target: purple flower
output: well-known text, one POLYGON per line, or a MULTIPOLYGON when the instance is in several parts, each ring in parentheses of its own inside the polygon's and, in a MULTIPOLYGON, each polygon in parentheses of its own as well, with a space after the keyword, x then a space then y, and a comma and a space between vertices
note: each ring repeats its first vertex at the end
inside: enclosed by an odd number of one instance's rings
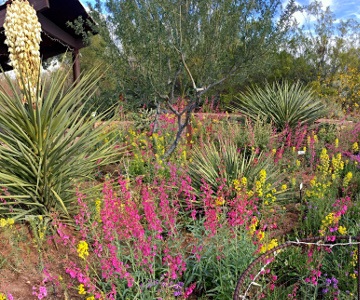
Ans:
POLYGON ((334 286, 338 284, 338 280, 334 277, 332 277, 331 281, 333 282, 334 286))
POLYGON ((326 286, 330 286, 332 282, 332 280, 328 278, 326 280, 326 286))

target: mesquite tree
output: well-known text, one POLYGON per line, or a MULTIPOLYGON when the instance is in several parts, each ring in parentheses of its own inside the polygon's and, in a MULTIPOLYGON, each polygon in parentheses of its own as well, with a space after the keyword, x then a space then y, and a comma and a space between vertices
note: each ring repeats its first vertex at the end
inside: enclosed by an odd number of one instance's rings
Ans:
POLYGON ((281 41, 286 35, 291 24, 291 16, 294 11, 294 2, 290 1, 289 5, 283 10, 279 0, 114 0, 98 1, 93 10, 93 16, 100 26, 100 31, 110 47, 106 50, 107 60, 116 64, 124 96, 139 99, 144 103, 166 103, 168 107, 178 117, 178 131, 173 143, 168 149, 165 156, 170 155, 175 148, 184 129, 188 123, 193 110, 200 105, 204 94, 223 89, 225 84, 235 86, 242 83, 255 74, 260 74, 269 67, 271 54, 275 53, 281 41), (178 97, 187 101, 186 107, 180 111, 175 108, 173 104, 178 97))

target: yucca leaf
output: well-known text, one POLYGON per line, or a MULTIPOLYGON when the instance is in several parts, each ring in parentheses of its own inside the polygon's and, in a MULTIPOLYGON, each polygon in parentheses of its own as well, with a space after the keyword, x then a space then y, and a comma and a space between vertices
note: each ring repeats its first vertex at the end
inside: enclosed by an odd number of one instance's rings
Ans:
POLYGON ((273 123, 278 130, 284 130, 287 126, 294 128, 301 123, 311 123, 325 115, 326 113, 325 107, 321 101, 317 99, 312 91, 304 87, 299 83, 291 84, 285 82, 283 83, 266 84, 264 88, 255 87, 251 88, 245 93, 240 93, 235 99, 235 103, 231 108, 236 111, 240 112, 247 116, 252 120, 256 120, 259 116, 268 121, 273 123))
POLYGON ((97 83, 100 77, 96 70, 92 70, 87 74, 83 74, 81 79, 75 85, 67 86, 69 74, 61 71, 53 73, 49 81, 44 83, 42 89, 37 92, 39 104, 41 99, 42 106, 23 105, 22 99, 11 79, 5 76, 11 91, 8 93, 4 88, 0 87, 0 106, 4 109, 0 115, 0 127, 3 131, 0 135, 0 182, 10 193, 9 199, 17 199, 1 205, 0 213, 10 215, 12 211, 15 218, 23 218, 28 213, 40 215, 48 215, 51 211, 56 210, 65 217, 69 217, 74 211, 76 195, 74 184, 80 180, 90 178, 97 165, 115 161, 119 159, 119 153, 114 150, 114 141, 100 147, 97 146, 104 136, 102 127, 94 128, 94 123, 100 121, 104 115, 100 115, 95 118, 83 113, 83 108, 94 92, 97 83))

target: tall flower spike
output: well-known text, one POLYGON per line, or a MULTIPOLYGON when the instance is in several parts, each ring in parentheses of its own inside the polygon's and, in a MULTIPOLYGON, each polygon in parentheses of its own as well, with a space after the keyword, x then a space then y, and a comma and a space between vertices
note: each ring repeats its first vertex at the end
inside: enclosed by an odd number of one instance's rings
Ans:
MULTIPOLYGON (((37 89, 37 83, 39 78, 40 66, 40 52, 41 30, 41 24, 39 23, 35 9, 31 6, 27 0, 13 0, 11 4, 7 5, 5 21, 4 20, 5 37, 6 35, 5 43, 8 47, 9 52, 10 64, 13 68, 21 90, 26 91, 30 97, 33 107, 37 102, 40 106, 40 99, 36 99, 37 89)), ((25 97, 24 98, 24 103, 28 101, 25 97)))

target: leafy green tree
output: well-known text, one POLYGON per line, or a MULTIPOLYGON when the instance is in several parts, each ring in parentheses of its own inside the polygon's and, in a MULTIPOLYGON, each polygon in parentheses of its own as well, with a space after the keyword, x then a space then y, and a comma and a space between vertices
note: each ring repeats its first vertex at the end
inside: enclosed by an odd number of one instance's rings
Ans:
POLYGON ((360 23, 353 19, 345 20, 338 20, 329 7, 324 8, 320 1, 314 1, 302 8, 303 12, 307 19, 302 26, 298 26, 291 39, 287 41, 286 46, 287 52, 294 56, 297 60, 302 59, 307 62, 312 69, 308 69, 308 76, 314 80, 318 79, 321 81, 333 76, 338 72, 355 64, 359 65, 359 58, 353 55, 354 51, 359 53, 360 23))
POLYGON ((115 65, 111 64, 103 59, 105 53, 108 49, 107 44, 102 35, 95 35, 89 38, 89 46, 82 49, 80 58, 81 70, 86 73, 95 66, 100 66, 106 70, 98 83, 96 90, 84 107, 85 111, 92 110, 96 110, 98 114, 104 112, 119 103, 121 91, 120 83, 115 65))
POLYGON ((166 155, 170 154, 175 147, 182 132, 189 120, 191 112, 200 105, 203 95, 214 95, 226 86, 236 86, 245 82, 253 76, 258 76, 264 72, 279 44, 285 37, 291 24, 291 15, 294 11, 294 2, 290 2, 286 9, 282 10, 281 1, 275 0, 234 1, 230 0, 204 0, 200 1, 190 0, 177 1, 161 0, 109 0, 98 1, 93 10, 93 16, 101 26, 99 30, 108 46, 108 51, 103 52, 107 61, 113 63, 119 75, 118 79, 122 87, 122 94, 128 99, 135 99, 146 105, 165 102, 173 113, 177 114, 179 130, 173 145, 169 149, 166 155), (186 99, 188 104, 181 112, 173 105, 178 97, 186 99))

